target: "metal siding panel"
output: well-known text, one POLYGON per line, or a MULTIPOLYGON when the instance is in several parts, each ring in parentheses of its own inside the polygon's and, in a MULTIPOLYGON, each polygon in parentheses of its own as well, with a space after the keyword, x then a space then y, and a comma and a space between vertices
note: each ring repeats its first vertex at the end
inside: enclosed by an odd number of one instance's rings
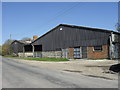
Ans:
POLYGON ((23 44, 17 42, 14 42, 13 44, 11 44, 14 53, 23 52, 23 44), (16 43, 16 44, 15 44, 16 43))
POLYGON ((90 30, 85 29, 70 27, 61 26, 57 28, 51 32, 47 34, 46 35, 35 42, 32 44, 42 44, 43 48, 43 51, 54 50, 56 50, 58 48, 65 48, 79 46, 91 46, 100 45, 107 44, 109 36, 109 33, 105 32, 106 31, 90 30), (63 30, 61 31, 58 29, 63 28, 63 30))

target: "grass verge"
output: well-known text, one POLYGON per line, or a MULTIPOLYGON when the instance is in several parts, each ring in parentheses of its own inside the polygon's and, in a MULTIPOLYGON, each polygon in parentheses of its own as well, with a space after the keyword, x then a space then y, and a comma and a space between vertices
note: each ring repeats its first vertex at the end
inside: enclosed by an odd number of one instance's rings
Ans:
POLYGON ((41 61, 68 61, 68 59, 62 58, 39 58, 27 57, 19 57, 7 56, 3 56, 6 57, 18 59, 30 60, 41 61))

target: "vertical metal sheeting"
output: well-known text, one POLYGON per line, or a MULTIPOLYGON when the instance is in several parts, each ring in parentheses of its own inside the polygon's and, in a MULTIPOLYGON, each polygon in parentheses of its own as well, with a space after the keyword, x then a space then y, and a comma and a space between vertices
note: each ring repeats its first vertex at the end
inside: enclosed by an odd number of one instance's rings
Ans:
POLYGON ((23 47, 25 45, 16 41, 15 42, 11 44, 12 52, 14 53, 23 52, 23 47))
POLYGON ((32 44, 35 45, 42 45, 43 49, 42 47, 43 51, 54 51, 58 49, 59 48, 63 49, 64 48, 74 47, 79 46, 92 46, 103 45, 108 44, 109 37, 110 33, 109 31, 99 30, 95 29, 97 30, 94 29, 94 30, 91 29, 81 28, 66 26, 62 25, 64 26, 60 26, 56 28, 42 37, 37 40, 32 44), (59 29, 62 28, 62 30, 59 29))

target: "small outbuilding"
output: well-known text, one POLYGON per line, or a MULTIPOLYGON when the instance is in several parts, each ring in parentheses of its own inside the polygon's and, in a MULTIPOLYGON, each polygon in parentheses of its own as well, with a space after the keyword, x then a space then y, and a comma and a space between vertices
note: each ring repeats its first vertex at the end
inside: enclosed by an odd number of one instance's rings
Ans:
POLYGON ((16 56, 23 57, 32 57, 33 55, 32 51, 32 47, 30 43, 32 42, 25 42, 18 40, 14 40, 11 44, 12 53, 16 56))

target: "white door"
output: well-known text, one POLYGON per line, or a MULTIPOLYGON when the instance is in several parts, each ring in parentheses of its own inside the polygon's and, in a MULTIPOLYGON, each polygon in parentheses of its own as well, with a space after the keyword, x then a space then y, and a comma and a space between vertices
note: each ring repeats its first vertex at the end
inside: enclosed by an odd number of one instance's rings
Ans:
POLYGON ((62 58, 68 58, 68 49, 62 49, 62 58))
POLYGON ((81 48, 79 47, 75 47, 74 50, 74 57, 75 59, 79 59, 82 58, 81 48))

